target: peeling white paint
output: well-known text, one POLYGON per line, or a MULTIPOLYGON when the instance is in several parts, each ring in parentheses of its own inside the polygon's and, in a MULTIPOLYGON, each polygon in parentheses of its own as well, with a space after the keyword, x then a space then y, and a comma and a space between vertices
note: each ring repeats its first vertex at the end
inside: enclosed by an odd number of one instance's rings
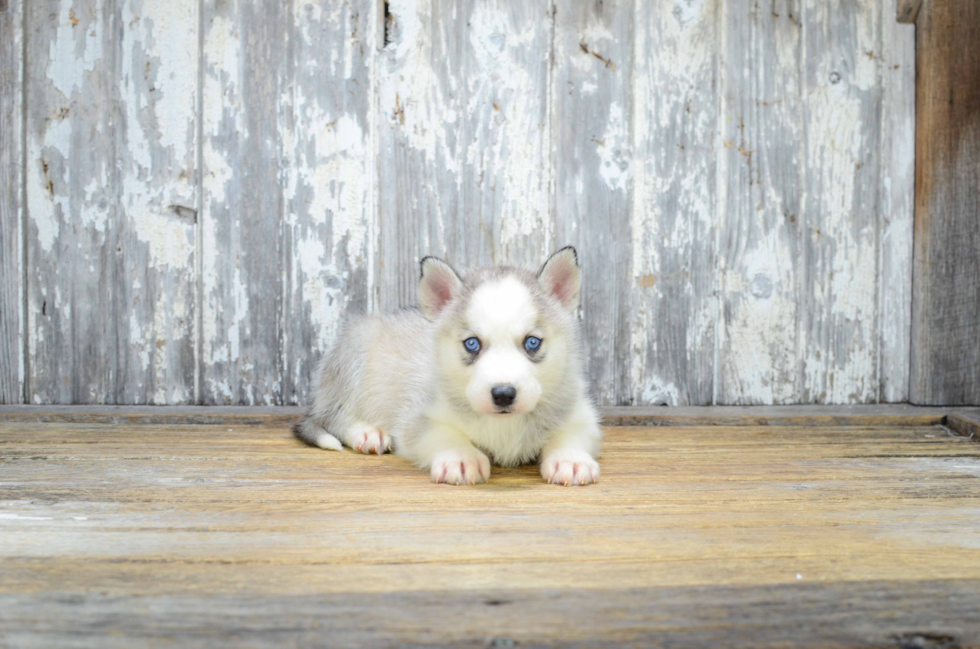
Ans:
POLYGON ((67 99, 83 85, 86 74, 95 72, 102 63, 102 27, 95 24, 99 17, 93 12, 79 10, 76 16, 74 3, 65 1, 61 3, 60 11, 57 18, 57 27, 55 35, 50 41, 48 55, 49 61, 47 75, 55 89, 61 92, 67 99))
MULTIPOLYGON (((275 73, 279 96, 277 141, 265 143, 281 157, 282 229, 288 267, 268 269, 293 294, 256 297, 243 242, 237 259, 218 256, 245 228, 231 208, 243 181, 236 146, 246 140, 251 97, 241 96, 253 73, 239 15, 205 5, 203 114, 198 113, 198 1, 119 3, 114 21, 122 42, 110 51, 102 8, 84 14, 64 0, 36 37, 40 93, 51 110, 33 117, 27 140, 27 198, 34 253, 50 260, 72 254, 71 272, 101 281, 100 251, 118 236, 136 247, 121 256, 129 295, 157 295, 154 307, 134 301, 117 325, 128 341, 136 398, 153 404, 192 400, 190 389, 172 379, 179 355, 173 342, 191 336, 197 309, 203 309, 200 366, 206 369, 201 391, 222 402, 269 403, 285 384, 302 393, 315 355, 329 347, 358 290, 367 290, 369 309, 387 299, 378 292, 394 290, 392 265, 409 261, 380 248, 382 208, 410 212, 423 231, 410 233, 423 252, 488 255, 498 261, 545 254, 556 231, 573 236, 585 230, 554 208, 560 191, 579 202, 597 187, 631 207, 631 291, 618 316, 629 320, 630 371, 627 392, 638 403, 687 403, 708 366, 716 365, 720 398, 743 403, 849 402, 906 397, 911 226, 912 132, 907 117, 874 129, 876 93, 884 92, 882 112, 912 97, 911 75, 890 82, 897 39, 888 21, 895 0, 845 7, 807 0, 795 26, 784 16, 770 16, 740 37, 726 30, 734 3, 686 0, 630 7, 628 20, 588 16, 572 37, 502 1, 465 6, 426 0, 391 0, 394 43, 377 52, 377 6, 292 0, 281 42, 294 53, 275 73), (582 134, 576 156, 600 161, 557 188, 553 163, 567 134, 554 120, 556 65, 566 65, 582 82, 570 90, 594 107, 611 83, 627 84, 629 91, 611 96, 582 134), (281 325, 283 376, 265 376, 269 359, 256 358, 251 339, 281 325), (881 164, 880 204, 856 164, 881 164), (194 224, 198 145, 203 159, 203 210, 194 224), (254 312, 278 300, 280 321, 255 324, 254 312), (627 35, 608 26, 629 23, 633 60, 606 55, 630 47, 627 35), (110 115, 98 103, 115 84, 117 113, 110 115), (739 37, 751 51, 736 64, 727 59, 739 37), (404 196, 380 194, 378 172, 404 196), (111 140, 120 152, 116 161, 98 148, 111 140), (396 158, 407 161, 398 179, 388 171, 396 158), (703 270, 714 262, 718 275, 706 279, 703 270), (796 157, 773 155, 795 145, 796 157), (311 350, 298 350, 308 330, 311 350), (194 256, 199 226, 202 258, 194 256), (200 278, 200 303, 191 301, 200 278)), ((90 304, 73 310, 66 287, 38 276, 27 318, 30 359, 73 337, 73 317, 90 318, 90 304), (37 313, 43 303, 59 314, 58 329, 37 313)), ((612 326, 594 336, 592 364, 609 362, 617 335, 612 326)), ((97 402, 107 397, 95 383, 77 389, 97 402)), ((908 29, 903 42, 908 57, 914 37, 908 29)))
POLYGON ((627 191, 631 178, 630 144, 629 139, 628 124, 621 105, 615 102, 609 105, 609 113, 605 131, 600 141, 596 143, 598 155, 601 161, 600 175, 611 190, 627 191))

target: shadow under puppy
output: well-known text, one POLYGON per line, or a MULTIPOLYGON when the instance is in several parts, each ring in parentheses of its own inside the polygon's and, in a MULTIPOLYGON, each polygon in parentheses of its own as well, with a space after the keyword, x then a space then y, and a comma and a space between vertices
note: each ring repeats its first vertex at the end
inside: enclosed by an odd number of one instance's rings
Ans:
POLYGON ((418 291, 422 310, 411 309, 392 314, 354 317, 345 323, 331 352, 319 363, 314 401, 307 418, 294 429, 299 440, 324 449, 340 450, 343 444, 367 454, 392 451, 429 470, 434 483, 473 484, 488 481, 492 462, 506 468, 539 460, 542 478, 557 485, 586 485, 598 481, 601 433, 597 412, 588 398, 581 359, 579 325, 574 313, 578 305, 581 279, 575 249, 568 246, 552 255, 538 272, 509 267, 479 269, 461 278, 450 265, 432 256, 422 260, 418 291))

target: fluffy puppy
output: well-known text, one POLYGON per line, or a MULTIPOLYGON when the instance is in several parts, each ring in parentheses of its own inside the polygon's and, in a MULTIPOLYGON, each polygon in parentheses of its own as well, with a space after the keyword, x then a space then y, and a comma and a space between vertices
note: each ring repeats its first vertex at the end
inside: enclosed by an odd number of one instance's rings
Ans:
POLYGON ((418 289, 421 307, 391 314, 354 317, 345 323, 331 352, 319 363, 313 406, 294 432, 304 442, 323 449, 341 450, 342 444, 365 453, 394 452, 429 470, 433 482, 461 485, 487 482, 493 464, 508 467, 539 461, 542 477, 551 484, 588 485, 598 481, 601 432, 596 411, 587 395, 580 349, 580 329, 574 313, 578 305, 581 279, 575 250, 568 246, 553 254, 537 272, 511 267, 487 267, 462 276, 437 257, 423 258, 418 289))

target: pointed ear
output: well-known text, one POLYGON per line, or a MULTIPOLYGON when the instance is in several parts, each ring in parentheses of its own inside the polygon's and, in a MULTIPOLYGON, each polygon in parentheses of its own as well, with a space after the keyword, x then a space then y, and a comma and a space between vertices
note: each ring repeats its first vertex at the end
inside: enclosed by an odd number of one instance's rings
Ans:
POLYGON ((445 262, 435 257, 430 256, 422 259, 421 264, 421 277, 418 288, 418 293, 423 314, 430 321, 435 320, 449 302, 458 296, 462 286, 462 281, 454 269, 445 262))
POLYGON ((576 250, 571 246, 567 246, 553 254, 544 264, 538 274, 538 282, 545 291, 557 299, 568 311, 573 311, 578 307, 581 278, 580 270, 578 266, 576 250))

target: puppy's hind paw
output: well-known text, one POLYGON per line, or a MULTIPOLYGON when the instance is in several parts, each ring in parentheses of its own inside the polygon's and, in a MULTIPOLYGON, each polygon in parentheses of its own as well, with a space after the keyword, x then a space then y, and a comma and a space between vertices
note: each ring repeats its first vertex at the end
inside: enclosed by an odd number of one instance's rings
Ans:
POLYGON ((326 432, 324 432, 317 435, 315 439, 315 445, 321 449, 337 451, 342 450, 342 444, 337 438, 326 432))
POLYGON ((378 429, 363 423, 358 423, 353 426, 349 432, 349 438, 353 447, 357 450, 366 454, 370 454, 374 453, 380 455, 385 453, 391 450, 392 438, 378 429))
POLYGON ((575 450, 559 450, 550 454, 541 461, 541 475, 548 483, 565 486, 571 485, 582 486, 592 484, 599 481, 600 470, 599 465, 587 452, 575 450))
POLYGON ((434 457, 431 466, 430 475, 432 482, 456 485, 472 485, 489 481, 491 468, 489 460, 486 455, 475 449, 463 451, 450 450, 437 453, 434 457))

